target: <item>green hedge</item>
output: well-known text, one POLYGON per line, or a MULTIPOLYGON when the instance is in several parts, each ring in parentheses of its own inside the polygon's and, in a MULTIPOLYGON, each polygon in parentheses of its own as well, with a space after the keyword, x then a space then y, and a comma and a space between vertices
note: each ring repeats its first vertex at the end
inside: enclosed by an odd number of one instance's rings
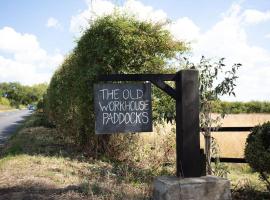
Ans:
POLYGON ((230 102, 216 101, 214 102, 213 103, 213 112, 218 113, 238 114, 241 113, 270 113, 270 102, 262 101, 240 102, 230 102))
MULTIPOLYGON (((121 16, 115 14, 100 18, 91 24, 89 29, 85 31, 80 39, 78 40, 77 45, 71 54, 66 58, 64 62, 52 77, 45 100, 46 104, 46 112, 48 113, 50 120, 54 122, 59 131, 64 137, 68 137, 78 143, 88 147, 90 151, 98 151, 98 147, 103 148, 103 144, 109 141, 107 136, 100 138, 94 136, 95 125, 94 120, 93 86, 97 81, 97 76, 101 74, 122 73, 165 73, 169 71, 165 68, 166 60, 174 57, 176 53, 186 50, 186 48, 182 42, 174 41, 168 31, 164 30, 162 25, 145 22, 141 22, 131 17, 121 16)), ((154 99, 160 99, 160 91, 156 91, 154 99)))
POLYGON ((248 137, 246 141, 245 153, 245 157, 252 169, 260 174, 260 178, 265 182, 268 189, 270 192, 270 184, 269 180, 270 174, 270 122, 266 122, 266 123, 254 127, 248 137))

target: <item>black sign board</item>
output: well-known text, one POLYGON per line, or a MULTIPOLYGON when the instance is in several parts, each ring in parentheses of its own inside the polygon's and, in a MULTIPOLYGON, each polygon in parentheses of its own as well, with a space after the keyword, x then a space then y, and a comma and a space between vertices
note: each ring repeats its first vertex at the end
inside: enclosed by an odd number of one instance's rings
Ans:
POLYGON ((140 83, 124 84, 120 84, 96 84, 94 87, 95 113, 95 130, 96 134, 104 134, 126 132, 152 132, 152 116, 151 93, 151 83, 140 83))

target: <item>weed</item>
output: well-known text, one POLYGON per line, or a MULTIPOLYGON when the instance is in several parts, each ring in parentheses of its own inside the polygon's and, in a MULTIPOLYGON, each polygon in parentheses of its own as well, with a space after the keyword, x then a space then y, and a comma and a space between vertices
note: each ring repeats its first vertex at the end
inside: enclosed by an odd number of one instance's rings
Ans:
POLYGON ((249 179, 247 179, 242 182, 237 184, 232 190, 232 196, 234 200, 269 200, 270 198, 270 193, 264 190, 258 189, 258 186, 253 184, 249 179))
POLYGON ((94 195, 101 195, 103 192, 103 190, 97 182, 94 182, 91 187, 92 191, 94 195))
MULTIPOLYGON (((79 184, 80 190, 81 190, 83 194, 87 195, 91 194, 90 193, 89 181, 86 179, 84 179, 80 185, 79 184)), ((93 187, 92 189, 93 194, 94 192, 93 187)))

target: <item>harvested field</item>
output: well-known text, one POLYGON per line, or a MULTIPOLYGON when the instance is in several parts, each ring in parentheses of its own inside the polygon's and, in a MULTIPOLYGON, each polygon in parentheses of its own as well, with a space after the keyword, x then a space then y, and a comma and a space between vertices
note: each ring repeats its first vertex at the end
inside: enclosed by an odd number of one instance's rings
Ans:
MULTIPOLYGON (((249 132, 215 132, 217 133, 213 133, 213 137, 216 138, 218 146, 220 150, 220 156, 223 157, 231 157, 242 158, 244 154, 244 151, 246 139, 249 132)), ((225 117, 221 122, 221 126, 228 127, 244 127, 255 126, 259 124, 261 124, 265 122, 270 121, 270 114, 230 114, 225 117)), ((202 146, 203 145, 203 141, 201 141, 202 146)))
MULTIPOLYGON (((246 139, 249 132, 213 132, 212 135, 216 140, 218 145, 218 149, 220 150, 220 157, 229 157, 242 158, 244 154, 244 151, 246 139)), ((257 125, 265 122, 270 121, 270 114, 228 114, 225 118, 221 120, 221 126, 226 127, 248 127, 257 125)), ((164 125, 159 124, 154 127, 154 133, 150 133, 140 134, 144 139, 144 143, 154 143, 158 145, 157 143, 161 143, 166 137, 175 137, 173 133, 168 136, 168 133, 172 133, 175 129, 175 124, 166 124, 162 124, 164 125)), ((202 134, 201 137, 201 148, 204 148, 204 139, 202 134)), ((213 117, 217 116, 214 113, 213 117)), ((173 139, 169 140, 173 142, 173 139)))

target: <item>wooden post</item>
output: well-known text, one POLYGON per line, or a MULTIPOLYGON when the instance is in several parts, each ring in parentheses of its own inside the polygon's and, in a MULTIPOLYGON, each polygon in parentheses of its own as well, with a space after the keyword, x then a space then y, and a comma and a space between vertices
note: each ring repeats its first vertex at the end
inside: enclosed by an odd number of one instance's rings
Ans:
POLYGON ((182 70, 177 73, 176 84, 176 161, 177 171, 176 173, 178 177, 200 177, 202 169, 201 168, 200 146, 199 133, 199 90, 198 71, 194 70, 182 70))
POLYGON ((182 70, 175 74, 123 74, 103 75, 99 77, 99 81, 150 81, 173 98, 176 100, 176 163, 177 172, 176 173, 178 177, 198 177, 205 173, 204 171, 203 162, 205 162, 200 152, 199 127, 199 89, 198 70, 182 70), (176 85, 176 89, 173 88, 164 81, 175 81, 176 85))

